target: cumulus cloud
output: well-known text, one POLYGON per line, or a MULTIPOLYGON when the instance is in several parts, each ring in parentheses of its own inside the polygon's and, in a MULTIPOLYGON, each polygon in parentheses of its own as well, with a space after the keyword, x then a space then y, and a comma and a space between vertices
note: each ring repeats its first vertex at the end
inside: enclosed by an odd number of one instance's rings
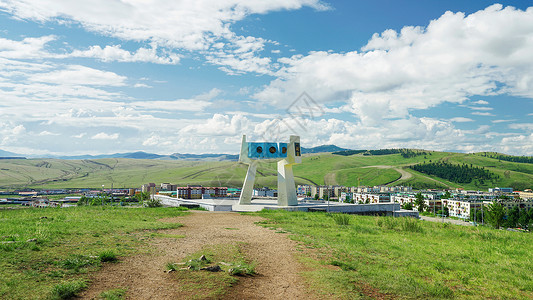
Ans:
POLYGON ((275 74, 279 77, 253 96, 258 100, 282 107, 305 91, 318 101, 346 101, 350 103, 352 111, 361 121, 370 126, 377 125, 383 118, 407 118, 411 110, 429 108, 445 102, 460 103, 475 95, 507 94, 533 98, 533 77, 529 74, 533 64, 533 7, 524 11, 496 4, 470 15, 447 12, 439 18, 430 22, 426 27, 405 27, 399 32, 387 30, 380 34, 375 34, 361 52, 337 53, 320 51, 304 56, 298 55, 278 60, 285 66, 275 74))
POLYGON ((124 62, 146 62, 160 64, 178 64, 180 60, 180 56, 173 53, 163 53, 163 55, 159 55, 156 47, 150 49, 148 48, 140 48, 133 53, 129 51, 121 49, 121 45, 106 46, 103 48, 97 45, 96 46, 92 46, 87 50, 76 50, 64 56, 67 57, 76 57, 95 58, 107 62, 113 61, 124 62))
POLYGON ((223 136, 238 136, 247 132, 251 125, 249 120, 245 117, 241 115, 235 115, 231 116, 222 114, 214 114, 211 119, 203 120, 199 120, 193 124, 186 126, 180 130, 180 134, 192 135, 223 136))
POLYGON ((0 38, 0 57, 14 59, 27 59, 47 57, 51 56, 44 48, 46 44, 56 39, 55 35, 47 35, 49 36, 35 37, 27 37, 20 41, 16 41, 4 38, 0 38))

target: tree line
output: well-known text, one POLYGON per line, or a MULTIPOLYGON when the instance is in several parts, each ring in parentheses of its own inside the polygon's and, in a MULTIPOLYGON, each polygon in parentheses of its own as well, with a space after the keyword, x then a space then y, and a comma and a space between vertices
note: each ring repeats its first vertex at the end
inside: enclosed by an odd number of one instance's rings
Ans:
POLYGON ((478 180, 482 185, 485 180, 490 180, 499 178, 499 176, 483 168, 465 164, 459 165, 452 164, 444 161, 439 161, 437 162, 432 162, 418 164, 408 167, 414 170, 423 173, 436 176, 456 183, 471 183, 474 179, 478 180))
POLYGON ((521 208, 517 206, 507 210, 504 205, 498 201, 494 201, 486 207, 475 211, 471 211, 470 220, 478 222, 484 221, 488 223, 493 227, 497 229, 501 227, 510 228, 520 228, 530 230, 533 228, 533 209, 521 208))
POLYGON ((365 150, 347 150, 334 152, 331 154, 339 155, 348 156, 362 153, 363 155, 368 156, 373 155, 377 156, 380 155, 401 154, 402 157, 407 158, 415 157, 417 156, 430 154, 428 152, 421 150, 417 150, 402 148, 397 149, 393 148, 391 149, 365 150))
POLYGON ((492 152, 484 152, 480 154, 481 156, 495 159, 513 162, 522 163, 528 163, 533 164, 533 156, 516 156, 508 155, 492 152))

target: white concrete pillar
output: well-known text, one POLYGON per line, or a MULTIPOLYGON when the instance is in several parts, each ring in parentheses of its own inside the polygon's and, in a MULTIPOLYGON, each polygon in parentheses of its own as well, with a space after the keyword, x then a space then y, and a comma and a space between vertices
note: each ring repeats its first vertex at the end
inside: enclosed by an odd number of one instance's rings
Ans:
POLYGON ((251 204, 252 197, 253 193, 253 189, 254 185, 256 172, 258 163, 257 161, 251 161, 249 165, 241 193, 239 200, 239 205, 247 205, 251 204))
POLYGON ((278 162, 278 206, 294 206, 298 205, 297 197, 294 179, 292 165, 287 162, 287 160, 282 160, 278 162))

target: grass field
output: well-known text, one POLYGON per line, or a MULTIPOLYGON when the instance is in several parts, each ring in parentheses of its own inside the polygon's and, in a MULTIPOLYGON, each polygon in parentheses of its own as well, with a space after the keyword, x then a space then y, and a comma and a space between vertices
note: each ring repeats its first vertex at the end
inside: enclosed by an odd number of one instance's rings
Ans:
MULTIPOLYGON (((350 156, 343 156, 324 153, 304 155, 302 163, 294 166, 296 184, 321 184, 354 186, 358 184, 370 186, 383 184, 402 185, 409 185, 415 188, 447 188, 486 189, 493 186, 510 187, 517 189, 533 188, 533 164, 507 162, 472 154, 440 152, 428 152, 427 155, 405 158, 398 154, 375 156, 354 155, 350 156), (501 177, 494 182, 459 184, 411 170, 407 166, 430 160, 445 160, 455 164, 470 164, 485 167, 501 177), (411 178, 402 178, 398 170, 411 174, 411 178)), ((231 161, 210 162, 119 159, 77 160, 32 159, 28 160, 0 160, 0 188, 8 189, 21 188, 102 188, 111 188, 138 187, 145 183, 152 182, 156 183, 169 182, 180 185, 199 184, 206 186, 218 186, 241 187, 246 173, 246 165, 231 161)), ((265 160, 260 162, 256 179, 256 187, 268 186, 273 188, 277 187, 277 166, 275 161, 265 160)))
POLYGON ((180 224, 159 222, 160 218, 179 216, 188 213, 176 208, 132 208, 110 207, 73 207, 58 209, 26 209, 0 210, 0 299, 37 299, 60 298, 61 293, 75 292, 85 287, 88 272, 96 270, 103 264, 120 257, 149 250, 143 247, 154 234, 153 230, 179 227, 180 224))
POLYGON ((427 299, 459 298, 464 299, 533 299, 533 247, 533 236, 529 233, 503 231, 480 227, 468 227, 426 222, 409 218, 374 217, 346 215, 347 221, 340 222, 333 214, 274 211, 265 211, 258 214, 269 219, 261 225, 290 232, 292 238, 301 242, 301 260, 310 270, 305 273, 305 277, 318 294, 331 295, 340 299, 394 298, 427 299), (308 248, 315 249, 310 254, 308 248), (348 222, 348 225, 339 225, 348 222))

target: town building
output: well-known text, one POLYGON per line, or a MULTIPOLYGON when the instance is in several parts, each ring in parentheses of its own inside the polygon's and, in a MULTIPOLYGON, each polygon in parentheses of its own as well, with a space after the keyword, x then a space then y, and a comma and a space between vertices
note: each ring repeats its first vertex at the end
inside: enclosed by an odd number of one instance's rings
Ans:
POLYGON ((361 204, 366 203, 387 203, 391 201, 390 194, 382 193, 377 194, 369 193, 353 193, 353 202, 361 204))
POLYGON ((530 189, 525 189, 527 190, 521 191, 519 193, 519 197, 524 200, 533 200, 533 191, 530 189))
POLYGON ((148 192, 149 193, 155 193, 157 192, 155 183, 150 183, 146 184, 143 184, 141 187, 141 192, 144 193, 148 192))
POLYGON ((258 197, 277 197, 278 195, 278 191, 267 187, 264 187, 260 189, 254 189, 253 192, 253 196, 258 197))
POLYGON ((160 190, 163 191, 176 191, 177 189, 177 185, 168 183, 161 183, 160 190))
POLYGON ((177 187, 176 189, 177 193, 176 194, 177 198, 186 199, 198 199, 207 198, 226 197, 228 189, 227 187, 204 187, 200 185, 188 185, 185 187, 177 187))

